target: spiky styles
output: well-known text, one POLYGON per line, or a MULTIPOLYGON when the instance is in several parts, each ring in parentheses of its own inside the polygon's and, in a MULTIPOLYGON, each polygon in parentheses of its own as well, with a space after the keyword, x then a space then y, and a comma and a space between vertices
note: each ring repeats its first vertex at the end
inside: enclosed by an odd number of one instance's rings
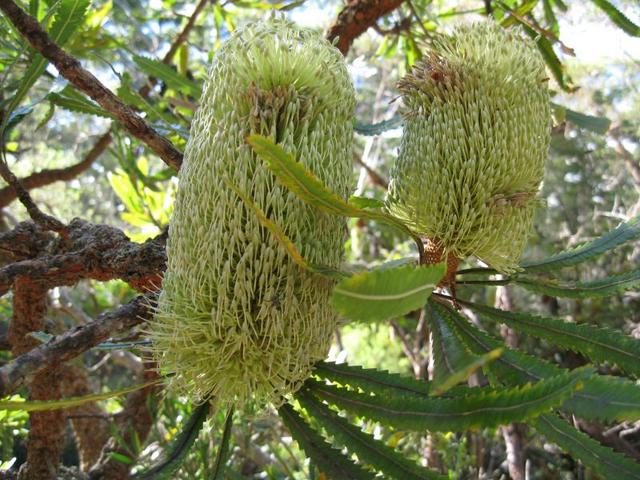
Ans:
POLYGON ((191 130, 180 175, 180 185, 170 229, 167 270, 155 318, 149 329, 155 355, 163 372, 172 373, 169 388, 201 402, 214 397, 221 403, 241 402, 251 397, 261 402, 281 403, 282 396, 297 389, 309 374, 312 363, 326 356, 337 319, 328 302, 333 283, 296 266, 268 231, 263 228, 235 192, 225 186, 224 179, 232 182, 286 232, 309 262, 337 267, 342 259, 347 224, 343 219, 322 213, 306 205, 278 183, 244 140, 253 132, 270 137, 298 159, 334 191, 346 198, 350 192, 352 125, 355 96, 341 53, 316 33, 280 19, 272 19, 239 30, 216 53, 191 130))
POLYGON ((535 209, 539 202, 536 197, 544 172, 550 137, 550 106, 544 62, 533 44, 493 23, 487 22, 457 28, 452 35, 439 38, 431 51, 399 84, 407 111, 399 157, 393 169, 388 200, 389 210, 409 223, 416 232, 427 237, 457 259, 474 255, 499 271, 508 272, 515 268, 530 232, 535 209))

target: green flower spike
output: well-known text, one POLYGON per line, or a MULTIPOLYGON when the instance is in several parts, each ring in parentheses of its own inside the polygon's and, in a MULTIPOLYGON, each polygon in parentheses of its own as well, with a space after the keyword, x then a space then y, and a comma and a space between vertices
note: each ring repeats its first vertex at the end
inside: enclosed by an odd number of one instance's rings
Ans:
POLYGON ((341 264, 347 231, 344 219, 326 214, 304 204, 279 183, 246 142, 247 135, 260 134, 269 137, 297 158, 335 192, 347 199, 350 192, 352 173, 351 156, 355 94, 341 53, 314 31, 298 27, 284 19, 271 19, 239 30, 216 53, 191 130, 180 175, 179 190, 171 223, 167 250, 168 264, 156 314, 149 328, 155 356, 163 373, 171 374, 168 387, 176 393, 186 395, 198 402, 214 399, 224 405, 251 399, 280 405, 283 396, 296 390, 309 375, 313 363, 326 357, 338 318, 328 303, 333 282, 299 268, 228 184, 234 185, 282 228, 309 262, 336 268, 341 264))
POLYGON ((452 35, 435 40, 432 51, 398 84, 406 107, 404 132, 397 162, 393 169, 387 205, 390 212, 406 221, 416 233, 429 239, 434 248, 455 259, 475 256, 500 272, 507 273, 515 270, 532 226, 534 212, 541 202, 536 197, 543 176, 550 138, 551 114, 544 62, 534 44, 491 22, 457 27, 452 35))

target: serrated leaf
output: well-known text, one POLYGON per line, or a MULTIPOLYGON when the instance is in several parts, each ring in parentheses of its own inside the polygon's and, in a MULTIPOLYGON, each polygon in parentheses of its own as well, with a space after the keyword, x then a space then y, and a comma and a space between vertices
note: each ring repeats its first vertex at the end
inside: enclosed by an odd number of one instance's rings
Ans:
POLYGON ((134 478, 160 480, 165 480, 170 478, 174 478, 173 475, 179 468, 186 457, 189 450, 197 438, 202 427, 210 411, 211 404, 207 402, 196 408, 187 420, 182 427, 180 434, 175 437, 169 446, 164 460, 151 468, 134 476, 134 478))
POLYGON ((233 414, 234 410, 232 407, 227 413, 223 431, 223 435, 219 444, 214 465, 213 473, 210 480, 216 480, 223 479, 226 471, 226 463, 227 463, 230 451, 231 429, 233 422, 233 414))
MULTIPOLYGON (((56 13, 51 27, 48 32, 50 37, 58 46, 62 47, 85 20, 88 10, 90 4, 90 0, 61 0, 56 3, 57 7, 56 13)), ((12 112, 20 103, 24 98, 29 90, 37 80, 44 72, 49 62, 43 56, 35 52, 32 60, 20 83, 20 87, 14 96, 6 112, 12 112)))
POLYGON ((562 89, 569 92, 574 89, 566 83, 563 65, 555 52, 551 43, 547 38, 540 36, 537 32, 526 25, 521 25, 524 30, 531 38, 535 40, 537 47, 541 54, 547 66, 558 84, 562 89))
POLYGON ((460 302, 473 310, 492 320, 503 323, 517 331, 527 333, 547 340, 561 347, 581 353, 596 361, 614 363, 628 372, 640 375, 640 341, 617 331, 603 327, 598 327, 586 324, 578 324, 566 322, 560 319, 539 316, 530 314, 505 311, 478 304, 466 302, 460 302))
POLYGON ((627 480, 640 479, 640 464, 634 462, 628 458, 600 444, 585 434, 575 429, 566 422, 551 414, 541 415, 534 425, 535 429, 549 440, 582 461, 586 465, 592 468, 608 480, 627 480))
MULTIPOLYGON (((369 136, 380 135, 385 132, 402 126, 403 120, 402 115, 397 115, 387 120, 386 120, 372 124, 365 124, 356 121, 354 125, 354 131, 359 134, 369 136)), ((395 41, 397 42, 397 37, 395 41)))
POLYGON ((0 401, 0 410, 21 411, 33 412, 38 411, 44 411, 76 407, 88 403, 104 400, 124 395, 159 383, 162 380, 154 380, 149 382, 139 384, 129 387, 109 392, 88 395, 76 397, 72 397, 56 400, 28 401, 0 401))
POLYGON ((284 404, 278 410, 279 415, 285 425, 289 430, 293 437, 304 451, 316 464, 324 474, 335 480, 358 480, 362 479, 371 480, 375 477, 373 474, 363 469, 326 443, 320 434, 311 428, 290 405, 284 404))
POLYGON ((614 23, 630 36, 640 37, 640 27, 634 23, 625 15, 616 8, 613 4, 606 0, 592 0, 594 4, 600 8, 611 20, 614 23))
POLYGON ((412 237, 413 233, 401 220, 382 212, 364 210, 350 204, 327 188, 313 173, 308 171, 303 164, 297 161, 280 147, 267 138, 260 135, 251 135, 246 139, 257 155, 266 162, 270 170, 283 185, 305 202, 327 213, 343 216, 364 218, 378 221, 387 224, 412 237))
MULTIPOLYGON (((629 380, 611 376, 595 375, 585 382, 584 388, 564 403, 562 408, 583 418, 612 421, 634 421, 640 419, 640 386, 629 380)), ((494 361, 487 365, 489 376, 511 385, 516 385, 551 377, 566 371, 555 365, 528 354, 504 347, 502 355, 494 361)), ((478 354, 485 353, 500 346, 504 346, 502 342, 480 330, 450 308, 446 308, 447 315, 443 317, 458 333, 469 349, 478 354)))
POLYGON ((74 97, 65 96, 59 93, 51 92, 44 97, 55 105, 70 111, 98 116, 108 118, 112 118, 111 114, 94 102, 87 99, 81 99, 74 97))
POLYGON ((621 224, 617 227, 596 239, 581 245, 573 249, 564 251, 542 260, 526 262, 520 265, 526 272, 530 273, 547 272, 579 264, 592 259, 629 241, 634 240, 640 237, 640 216, 636 216, 627 222, 621 224))
POLYGON ((584 385, 585 380, 593 374, 593 369, 586 367, 520 387, 483 392, 480 388, 476 394, 467 393, 463 396, 454 398, 433 397, 429 398, 419 398, 413 395, 398 395, 390 393, 384 397, 350 391, 314 381, 308 383, 314 395, 349 412, 392 427, 414 431, 430 430, 435 431, 459 431, 475 428, 493 427, 515 421, 522 421, 532 418, 559 406, 584 385))
POLYGON ((420 396, 428 396, 430 389, 428 383, 414 378, 376 369, 368 369, 358 366, 348 365, 344 363, 340 364, 329 362, 318 362, 314 368, 314 373, 318 376, 334 383, 353 388, 359 388, 377 395, 382 395, 389 390, 395 390, 401 393, 405 393, 420 396))
POLYGON ((567 108, 556 104, 552 102, 551 105, 553 109, 562 109, 564 114, 564 118, 578 127, 602 135, 606 134, 611 124, 611 120, 605 117, 600 117, 584 114, 567 108))
POLYGON ((305 391, 299 391, 295 397, 311 417, 315 418, 318 422, 334 440, 336 444, 346 447, 348 451, 356 454, 360 462, 371 466, 384 474, 384 478, 394 478, 398 480, 431 480, 436 479, 445 480, 446 477, 421 466, 407 459, 403 455, 351 424, 345 419, 336 414, 305 391))
POLYGON ((583 282, 560 283, 558 280, 546 280, 521 277, 515 278, 515 283, 529 290, 534 292, 551 296, 566 298, 583 298, 606 297, 632 289, 640 285, 640 270, 636 270, 602 279, 583 282))
POLYGON ((183 92, 196 98, 200 98, 201 94, 201 87, 195 82, 180 74, 170 66, 158 60, 135 55, 133 58, 134 61, 142 71, 151 77, 161 80, 171 87, 179 91, 183 92))
POLYGON ((407 265, 394 268, 379 268, 355 274, 342 280, 334 288, 330 303, 344 316, 352 320, 367 322, 381 321, 400 316, 421 308, 425 303, 446 271, 445 262, 427 266, 417 266, 407 265))
POLYGON ((435 302, 430 302, 426 308, 429 315, 429 324, 432 337, 432 344, 434 363, 434 376, 431 387, 434 395, 439 395, 467 379, 477 370, 500 356, 502 349, 497 348, 482 355, 476 355, 469 351, 456 334, 443 319, 441 310, 445 309, 435 302))

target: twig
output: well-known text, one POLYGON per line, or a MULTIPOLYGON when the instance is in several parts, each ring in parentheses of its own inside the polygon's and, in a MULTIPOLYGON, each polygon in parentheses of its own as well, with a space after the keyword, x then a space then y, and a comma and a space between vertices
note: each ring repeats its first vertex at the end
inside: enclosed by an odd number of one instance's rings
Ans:
MULTIPOLYGON (((111 141, 111 133, 103 134, 81 161, 76 164, 64 168, 43 170, 32 174, 19 180, 25 190, 29 190, 45 186, 58 181, 69 181, 88 169, 91 165, 108 146, 111 141)), ((0 209, 5 207, 17 198, 16 190, 11 187, 6 187, 0 190, 0 209)))
POLYGON ((68 234, 68 229, 62 222, 55 218, 42 212, 35 203, 28 192, 9 168, 3 150, 0 153, 0 175, 10 186, 13 190, 16 196, 24 206, 32 220, 46 230, 53 231, 65 238, 68 234))
POLYGON ((141 323, 150 317, 155 299, 154 295, 139 296, 130 302, 117 308, 113 311, 101 314, 94 322, 81 327, 74 328, 44 344, 38 346, 16 358, 0 368, 0 397, 7 396, 26 383, 28 379, 45 368, 74 358, 116 334, 127 330, 132 327, 141 323))
POLYGON ((52 40, 35 19, 18 7, 13 0, 0 0, 0 8, 15 27, 34 49, 44 56, 57 68, 61 75, 77 88, 86 94, 121 122, 127 131, 147 145, 168 165, 179 171, 182 160, 182 155, 169 140, 161 136, 142 119, 132 108, 125 104, 107 88, 92 74, 83 68, 78 60, 65 52, 52 40))

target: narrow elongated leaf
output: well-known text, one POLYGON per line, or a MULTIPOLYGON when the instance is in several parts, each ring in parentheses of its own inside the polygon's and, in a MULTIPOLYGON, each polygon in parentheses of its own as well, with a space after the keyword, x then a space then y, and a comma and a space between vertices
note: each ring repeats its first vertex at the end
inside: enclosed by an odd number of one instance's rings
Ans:
POLYGON ((68 96, 59 93, 51 92, 45 98, 55 105, 70 111, 98 116, 108 118, 112 118, 109 112, 105 110, 97 104, 85 98, 81 98, 68 96))
POLYGON ((231 438, 231 428, 233 424, 233 416, 234 410, 232 407, 227 413, 222 437, 219 444, 214 465, 213 474, 211 477, 212 480, 223 480, 230 451, 229 447, 231 438))
POLYGON ((635 270, 626 273, 617 275, 603 279, 583 282, 567 283, 561 283, 555 280, 545 280, 522 277, 515 279, 515 282, 530 291, 551 296, 566 298, 583 298, 606 297, 632 289, 640 285, 640 270, 635 270))
POLYGON ((355 122, 354 127, 355 132, 362 135, 369 136, 379 135, 387 131, 400 127, 403 123, 403 119, 401 115, 395 115, 395 116, 387 120, 382 121, 374 124, 366 124, 355 122))
POLYGON ((592 259, 623 244, 636 239, 640 237, 640 216, 637 216, 594 240, 581 245, 573 249, 564 251, 542 260, 524 262, 521 266, 526 272, 530 273, 547 272, 579 264, 592 259))
POLYGON ((640 464, 634 462, 627 457, 600 444, 584 433, 580 432, 564 421, 552 414, 547 414, 539 417, 533 426, 549 440, 582 461, 586 465, 592 468, 608 480, 640 480, 640 464))
POLYGON ((611 20, 614 23, 630 36, 640 37, 640 27, 634 23, 625 15, 616 8, 612 3, 607 0, 592 0, 594 4, 598 6, 611 20))
POLYGON ((551 71, 556 81, 561 88, 566 91, 572 91, 572 87, 568 86, 566 81, 564 72, 564 68, 553 48, 552 44, 547 38, 540 36, 537 32, 526 25, 522 24, 521 26, 530 37, 536 41, 536 44, 546 64, 551 71))
POLYGON ((162 380, 154 380, 152 381, 109 392, 76 397, 72 397, 56 400, 28 401, 0 401, 0 410, 19 411, 25 411, 29 412, 61 409, 74 407, 89 403, 108 399, 124 395, 159 383, 162 380))
POLYGON ((143 72, 152 77, 163 81, 170 87, 190 95, 196 98, 200 98, 201 92, 201 86, 179 73, 170 66, 160 61, 140 56, 134 56, 133 60, 143 72))
POLYGON ((413 238, 413 234, 403 222, 395 217, 379 211, 361 209, 347 202, 327 188, 317 177, 307 170, 302 163, 298 162, 289 154, 269 139, 260 135, 251 135, 246 139, 257 155, 267 163, 271 171, 283 185, 305 202, 325 212, 336 215, 372 219, 391 226, 413 238))
MULTIPOLYGON (((57 9, 52 25, 48 33, 52 40, 60 46, 63 46, 84 21, 86 17, 91 0, 61 0, 56 3, 57 9)), ((37 80, 44 72, 48 64, 48 60, 38 53, 34 53, 33 58, 29 66, 20 83, 20 86, 6 111, 10 112, 16 108, 24 98, 29 90, 37 80)))
POLYGON ((461 382, 466 381, 470 375, 490 361, 500 356, 502 349, 498 348, 481 355, 475 355, 466 347, 457 335, 442 318, 444 308, 433 301, 426 307, 429 314, 434 362, 434 377, 432 383, 433 394, 438 395, 448 390, 461 382))
MULTIPOLYGON (((135 347, 140 346, 147 346, 151 344, 151 340, 136 340, 138 341, 124 342, 103 342, 92 348, 96 350, 107 350, 126 349, 135 347)), ((55 336, 51 334, 45 332, 39 331, 31 332, 27 335, 34 338, 42 343, 46 343, 53 339, 55 336)))
POLYGON ((377 209, 384 208, 385 204, 383 201, 377 199, 365 197, 355 196, 351 196, 349 200, 350 204, 358 208, 372 208, 377 209))
POLYGON ((183 462, 189 450, 197 438, 208 415, 210 410, 211 403, 207 402, 195 408, 195 409, 182 427, 180 434, 176 436, 167 450, 166 458, 161 462, 145 471, 138 474, 133 477, 147 480, 163 480, 173 478, 173 474, 176 472, 183 462))
POLYGON ((365 391, 379 395, 383 395, 390 390, 395 390, 401 393, 411 394, 425 397, 429 395, 429 384, 411 377, 399 375, 376 369, 366 369, 359 366, 353 366, 345 364, 338 364, 330 362, 320 362, 315 365, 314 373, 320 377, 341 385, 350 387, 355 389, 359 388, 365 391))
POLYGON ((397 428, 415 431, 427 430, 436 431, 459 431, 474 428, 492 427, 514 421, 522 421, 536 416, 559 406, 577 390, 582 388, 584 381, 593 374, 592 368, 581 368, 574 371, 520 387, 484 392, 480 388, 477 393, 454 398, 419 398, 413 395, 390 395, 383 397, 349 391, 314 381, 309 383, 312 392, 321 399, 357 415, 397 428))
POLYGON ((581 113, 564 107, 560 107, 565 109, 565 119, 580 128, 591 131, 598 134, 606 134, 611 124, 611 120, 605 117, 598 117, 581 113))
POLYGON ((290 405, 284 404, 278 410, 280 417, 291 433, 294 438, 305 452, 316 464, 319 469, 330 478, 337 480, 341 479, 348 480, 373 479, 374 475, 360 467, 325 442, 321 435, 311 428, 290 405))
MULTIPOLYGON (((586 380, 583 390, 577 392, 563 404, 563 409, 582 418, 611 421, 634 421, 640 419, 640 386, 629 380, 617 377, 596 375, 586 380)), ((551 377, 566 371, 555 365, 530 355, 504 347, 502 355, 486 366, 491 378, 496 379, 496 386, 501 381, 511 385, 516 385, 551 377)), ((478 354, 485 353, 502 345, 502 342, 477 328, 456 312, 448 308, 443 318, 460 336, 470 350, 478 354)))
POLYGON ((377 269, 359 273, 344 279, 334 288, 331 303, 342 315, 352 320, 367 322, 381 321, 400 316, 420 308, 425 304, 429 296, 445 273, 447 266, 443 263, 434 265, 417 267, 409 265, 393 268, 377 269))
POLYGON ((347 448, 348 451, 356 454, 360 462, 370 465, 384 474, 384 478, 394 478, 398 480, 445 480, 446 477, 421 466, 407 459, 401 454, 347 421, 318 401, 306 391, 300 391, 295 395, 297 399, 310 416, 315 418, 318 422, 334 440, 334 443, 347 448))
POLYGON ((614 363, 628 372, 640 375, 640 341, 611 329, 584 324, 571 323, 558 319, 523 313, 510 312, 467 302, 463 303, 486 317, 505 324, 513 329, 548 340, 564 348, 579 352, 597 361, 614 363))

